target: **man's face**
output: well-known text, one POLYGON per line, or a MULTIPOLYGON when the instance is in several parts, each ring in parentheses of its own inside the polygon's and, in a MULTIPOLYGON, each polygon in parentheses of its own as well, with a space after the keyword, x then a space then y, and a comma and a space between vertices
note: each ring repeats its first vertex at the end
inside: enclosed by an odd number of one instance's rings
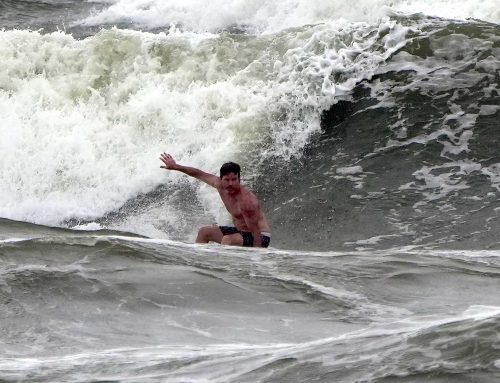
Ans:
POLYGON ((237 174, 235 173, 229 173, 224 175, 221 179, 222 187, 229 195, 237 193, 240 189, 240 180, 237 174))

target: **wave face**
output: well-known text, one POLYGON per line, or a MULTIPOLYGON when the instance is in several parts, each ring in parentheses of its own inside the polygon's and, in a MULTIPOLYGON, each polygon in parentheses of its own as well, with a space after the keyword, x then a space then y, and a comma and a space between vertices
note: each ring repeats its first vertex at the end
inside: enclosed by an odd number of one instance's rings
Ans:
MULTIPOLYGON (((442 9, 450 9, 447 1, 358 2, 353 6, 333 0, 312 5, 305 2, 227 2, 225 7, 215 1, 206 9, 197 2, 138 1, 84 2, 85 16, 66 20, 73 35, 60 31, 2 30, 0 42, 4 63, 0 73, 0 119, 2 160, 0 217, 49 225, 112 228, 160 238, 192 240, 199 225, 229 221, 215 194, 178 174, 160 171, 158 153, 170 151, 178 161, 216 173, 221 163, 232 160, 242 163, 244 181, 259 193, 275 232, 275 244, 280 247, 325 250, 334 248, 385 247, 411 244, 469 248, 497 247, 500 172, 497 127, 500 99, 498 87, 499 59, 498 10, 493 2, 467 2, 444 17, 442 9)), ((63 7, 60 2, 24 2, 15 6, 37 15, 33 9, 63 7)), ((15 4, 5 1, 2 6, 12 13, 15 4)))
POLYGON ((500 272, 500 259, 497 251, 449 251, 394 249, 381 251, 315 252, 234 249, 217 246, 202 246, 127 236, 111 232, 65 230, 0 220, 3 235, 0 241, 0 295, 2 323, 0 350, 0 380, 9 381, 35 380, 41 382, 87 380, 163 382, 194 381, 237 382, 302 381, 431 381, 491 381, 498 377, 498 332, 500 328, 500 308, 497 295, 500 272))

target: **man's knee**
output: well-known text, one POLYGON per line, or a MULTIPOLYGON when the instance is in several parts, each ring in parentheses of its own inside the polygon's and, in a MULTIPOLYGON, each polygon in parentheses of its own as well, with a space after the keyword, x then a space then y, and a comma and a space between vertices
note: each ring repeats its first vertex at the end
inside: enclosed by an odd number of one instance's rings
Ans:
POLYGON ((216 226, 204 226, 199 229, 197 237, 196 242, 200 243, 207 243, 211 241, 218 242, 220 243, 222 239, 222 233, 218 227, 216 226))
POLYGON ((201 227, 198 231, 198 236, 201 237, 205 238, 209 236, 211 232, 211 227, 207 226, 203 226, 205 227, 201 227))

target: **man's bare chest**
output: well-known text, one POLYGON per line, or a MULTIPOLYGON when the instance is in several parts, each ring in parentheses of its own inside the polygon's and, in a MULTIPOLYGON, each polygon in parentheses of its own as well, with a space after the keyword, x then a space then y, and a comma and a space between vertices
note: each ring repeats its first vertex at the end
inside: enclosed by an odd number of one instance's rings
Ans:
POLYGON ((229 213, 235 218, 239 218, 242 217, 242 211, 240 201, 234 198, 232 198, 225 196, 221 196, 224 204, 229 213))

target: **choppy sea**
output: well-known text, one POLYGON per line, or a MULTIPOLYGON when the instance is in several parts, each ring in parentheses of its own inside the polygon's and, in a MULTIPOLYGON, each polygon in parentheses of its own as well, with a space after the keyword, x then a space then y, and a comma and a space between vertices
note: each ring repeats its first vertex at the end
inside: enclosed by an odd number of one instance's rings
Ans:
POLYGON ((352 3, 336 0, 185 0, 0 0, 0 382, 404 382, 500 382, 500 4, 498 0, 360 0, 352 3), (242 164, 242 181, 258 194, 273 230, 270 249, 252 249, 192 244, 199 226, 230 221, 215 191, 179 173, 163 171, 158 156, 166 150, 179 162, 215 173, 224 161, 242 164))

